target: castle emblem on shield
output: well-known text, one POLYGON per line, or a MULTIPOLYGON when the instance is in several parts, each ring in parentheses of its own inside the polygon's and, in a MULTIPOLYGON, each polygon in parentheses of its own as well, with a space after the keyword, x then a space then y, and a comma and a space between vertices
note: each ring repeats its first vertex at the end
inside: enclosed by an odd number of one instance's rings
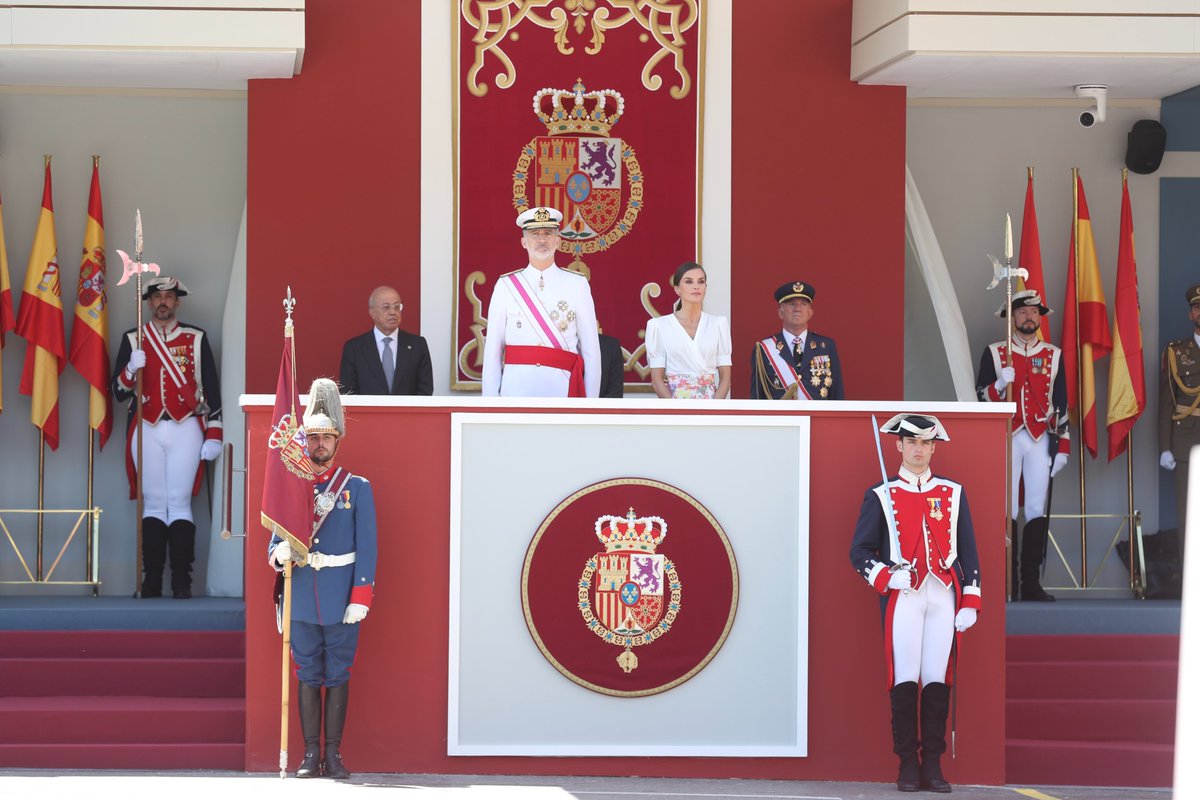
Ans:
POLYGON ((546 135, 538 135, 522 148, 513 175, 513 204, 520 212, 539 205, 558 208, 563 214, 560 250, 573 257, 568 269, 587 276, 591 273, 582 256, 608 249, 632 230, 643 204, 644 180, 634 148, 610 132, 624 113, 624 98, 612 88, 589 92, 579 79, 571 90, 541 89, 533 95, 533 112, 546 125, 546 135))
POLYGON ((638 667, 638 657, 632 649, 651 644, 670 632, 681 607, 682 584, 674 564, 666 555, 656 551, 667 534, 667 523, 660 517, 637 517, 631 507, 626 517, 602 516, 595 521, 595 533, 605 549, 586 561, 578 586, 579 606, 585 625, 604 641, 622 649, 615 661, 627 674, 638 667))

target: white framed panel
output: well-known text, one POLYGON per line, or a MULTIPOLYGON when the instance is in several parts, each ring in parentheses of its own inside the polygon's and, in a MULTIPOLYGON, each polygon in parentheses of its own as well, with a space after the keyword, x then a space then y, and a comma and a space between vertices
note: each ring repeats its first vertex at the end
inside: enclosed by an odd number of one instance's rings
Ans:
POLYGON ((807 755, 809 418, 805 416, 740 416, 456 413, 451 416, 450 609, 447 754, 452 755, 560 756, 698 756, 779 757, 807 755), (702 671, 678 687, 645 698, 614 697, 590 691, 565 678, 544 658, 527 630, 520 598, 521 572, 528 544, 546 515, 573 492, 599 481, 625 477, 648 478, 673 485, 694 497, 718 519, 736 555, 740 583, 737 616, 722 649, 702 671))

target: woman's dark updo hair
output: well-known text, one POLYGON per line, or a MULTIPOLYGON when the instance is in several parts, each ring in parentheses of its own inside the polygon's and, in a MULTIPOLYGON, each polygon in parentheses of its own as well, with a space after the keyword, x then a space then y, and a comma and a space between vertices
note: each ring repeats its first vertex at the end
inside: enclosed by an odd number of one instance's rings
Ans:
POLYGON ((686 262, 679 265, 672 275, 671 282, 671 286, 678 286, 681 279, 686 273, 694 269, 700 269, 706 275, 704 268, 696 262, 686 262))

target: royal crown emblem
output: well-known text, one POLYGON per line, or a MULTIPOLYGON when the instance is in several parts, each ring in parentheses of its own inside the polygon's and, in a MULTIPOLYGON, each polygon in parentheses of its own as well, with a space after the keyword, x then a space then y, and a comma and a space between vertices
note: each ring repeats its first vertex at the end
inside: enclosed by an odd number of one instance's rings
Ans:
POLYGON ((279 458, 286 469, 294 475, 306 480, 315 480, 318 471, 308 455, 306 444, 306 435, 303 427, 295 426, 292 414, 284 414, 273 427, 268 439, 268 449, 279 451, 279 458))
POLYGON ((682 587, 675 565, 665 555, 655 552, 667 533, 667 523, 660 517, 637 517, 631 507, 626 517, 602 516, 595 522, 595 533, 605 549, 587 561, 579 581, 579 606, 585 625, 604 641, 623 648, 615 661, 626 674, 637 668, 638 659, 632 648, 650 644, 669 633, 680 610, 682 587))
POLYGON ((644 181, 634 148, 610 133, 625 113, 623 95, 612 89, 588 91, 580 78, 571 90, 542 88, 533 95, 533 113, 545 125, 546 135, 538 135, 523 147, 513 172, 513 202, 519 213, 538 206, 557 208, 564 213, 559 250, 574 257, 568 269, 589 277, 590 271, 582 256, 608 249, 632 230, 643 204, 644 181))

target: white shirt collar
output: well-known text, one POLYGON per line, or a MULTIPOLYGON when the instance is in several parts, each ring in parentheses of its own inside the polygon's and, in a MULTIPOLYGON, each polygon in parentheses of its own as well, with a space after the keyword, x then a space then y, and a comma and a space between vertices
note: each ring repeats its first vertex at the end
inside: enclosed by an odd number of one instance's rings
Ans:
POLYGON ((806 345, 807 329, 799 334, 795 335, 785 329, 783 333, 789 349, 794 350, 796 345, 797 339, 800 343, 801 350, 806 345))
POLYGON ((394 351, 397 338, 397 331, 385 335, 378 327, 373 327, 373 331, 375 336, 375 340, 378 348, 382 351, 383 341, 384 337, 390 338, 394 351))
POLYGON ((1195 333, 1194 336, 1195 342, 1196 340, 1197 347, 1200 347, 1200 333, 1195 333))

